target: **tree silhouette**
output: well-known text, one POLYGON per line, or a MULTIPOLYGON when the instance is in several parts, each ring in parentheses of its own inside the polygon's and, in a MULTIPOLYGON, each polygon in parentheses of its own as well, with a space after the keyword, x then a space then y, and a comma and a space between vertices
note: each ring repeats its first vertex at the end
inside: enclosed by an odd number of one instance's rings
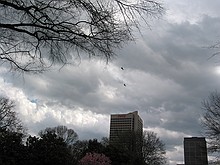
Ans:
POLYGON ((26 147, 23 144, 23 135, 22 133, 14 132, 4 129, 0 128, 0 164, 3 165, 25 165, 26 161, 28 158, 26 147))
POLYGON ((57 135, 49 132, 48 133, 43 135, 41 138, 33 137, 30 136, 27 140, 27 142, 26 144, 28 148, 29 156, 29 164, 36 165, 49 165, 53 164, 60 165, 66 165, 70 164, 71 160, 71 156, 70 151, 63 139, 56 136, 57 135))
POLYGON ((43 130, 39 131, 39 136, 43 137, 44 133, 45 134, 51 133, 56 134, 57 138, 61 138, 65 140, 63 141, 69 145, 72 145, 74 143, 78 140, 78 136, 76 132, 72 129, 68 129, 66 126, 60 125, 61 126, 53 127, 49 127, 43 130))
POLYGON ((5 130, 3 129, 9 130, 15 132, 25 133, 26 131, 23 126, 21 120, 17 117, 17 113, 14 111, 15 105, 15 103, 7 98, 3 97, 0 96, 0 129, 5 130))
POLYGON ((158 138, 156 133, 149 131, 145 131, 143 135, 143 148, 142 146, 144 162, 147 164, 145 165, 162 165, 166 163, 166 159, 165 154, 166 154, 165 149, 165 144, 158 138))
POLYGON ((208 148, 210 152, 213 152, 220 153, 220 93, 216 92, 212 92, 207 99, 202 102, 202 109, 204 110, 204 114, 202 120, 202 125, 204 128, 205 136, 207 137, 208 141, 208 148))

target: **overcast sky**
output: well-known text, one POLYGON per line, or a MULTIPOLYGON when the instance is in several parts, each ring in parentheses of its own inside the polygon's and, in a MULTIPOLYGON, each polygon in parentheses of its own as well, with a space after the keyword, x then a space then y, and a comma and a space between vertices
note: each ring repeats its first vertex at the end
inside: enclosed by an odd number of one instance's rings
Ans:
POLYGON ((193 136, 201 136, 202 130, 200 124, 200 120, 203 112, 201 109, 201 101, 206 98, 214 90, 220 91, 220 58, 216 57, 209 59, 216 50, 206 48, 220 40, 220 0, 164 0, 163 3, 166 9, 166 14, 159 20, 155 20, 151 21, 151 31, 148 27, 142 26, 142 36, 137 34, 135 43, 130 43, 117 52, 118 56, 106 65, 105 61, 82 58, 78 63, 73 66, 66 66, 60 70, 55 69, 43 74, 35 75, 18 75, 0 66, 0 94, 8 97, 15 101, 17 106, 16 110, 19 114, 19 116, 32 135, 37 134, 39 130, 60 125, 64 125, 75 130, 78 134, 80 139, 85 139, 98 138, 109 136, 110 114, 115 113, 126 113, 138 110, 140 115, 144 122, 144 129, 154 131, 166 145, 168 161, 170 165, 174 165, 178 163, 183 163, 183 138, 193 136), (120 70, 122 66, 125 70, 120 70))

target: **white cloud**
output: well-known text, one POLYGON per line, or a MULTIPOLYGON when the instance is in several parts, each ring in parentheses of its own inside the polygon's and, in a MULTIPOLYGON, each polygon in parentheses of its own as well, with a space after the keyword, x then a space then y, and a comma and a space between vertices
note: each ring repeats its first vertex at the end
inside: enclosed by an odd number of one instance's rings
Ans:
POLYGON ((148 131, 152 131, 156 133, 157 133, 158 137, 168 138, 173 139, 182 139, 183 141, 183 137, 185 137, 189 136, 189 135, 182 133, 181 130, 177 131, 179 132, 166 129, 157 127, 152 127, 154 128, 148 127, 150 128, 144 128, 144 130, 148 131))
POLYGON ((184 164, 184 154, 183 156, 184 151, 182 146, 174 146, 174 150, 170 151, 167 151, 166 154, 167 158, 169 162, 169 165, 184 164))

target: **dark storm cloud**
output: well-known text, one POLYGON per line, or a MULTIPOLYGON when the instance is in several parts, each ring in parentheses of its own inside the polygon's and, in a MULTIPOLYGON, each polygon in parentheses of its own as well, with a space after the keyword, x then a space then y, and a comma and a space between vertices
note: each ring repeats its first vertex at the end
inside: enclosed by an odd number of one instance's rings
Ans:
POLYGON ((17 101, 21 107, 21 111, 31 130, 35 132, 50 124, 63 124, 76 130, 83 138, 108 136, 109 122, 109 115, 112 113, 126 113, 130 111, 138 110, 140 115, 144 121, 144 125, 145 129, 157 132, 161 139, 166 143, 168 155, 172 165, 182 161, 182 143, 184 136, 200 136, 202 131, 200 124, 200 118, 202 114, 201 105, 201 101, 208 96, 211 91, 215 90, 219 90, 220 76, 216 71, 218 58, 207 59, 216 51, 205 48, 220 39, 220 21, 218 8, 220 1, 213 1, 209 4, 206 0, 184 1, 171 0, 165 5, 171 8, 167 11, 168 15, 164 19, 152 24, 152 30, 142 27, 142 36, 138 35, 136 43, 132 43, 126 46, 121 50, 117 52, 118 56, 106 66, 105 62, 101 61, 82 59, 80 66, 65 66, 61 71, 56 70, 37 75, 11 76, 2 69, 0 73, 1 77, 0 91, 7 93, 18 99, 17 101), (91 130, 97 130, 92 133, 91 130))
MULTIPOLYGON (((127 60, 117 61, 118 65, 122 65, 125 66, 131 70, 137 70, 142 71, 149 75, 154 75, 160 81, 159 86, 145 90, 146 94, 141 96, 145 98, 145 103, 141 104, 137 101, 140 107, 141 114, 145 122, 145 128, 149 127, 156 131, 161 132, 161 130, 157 130, 158 127, 166 130, 173 131, 181 135, 176 137, 168 136, 163 133, 160 134, 163 140, 165 140, 169 149, 175 151, 176 144, 182 145, 182 140, 184 136, 202 136, 202 129, 200 125, 200 118, 202 114, 201 106, 201 102, 210 92, 219 88, 220 78, 214 71, 215 67, 216 67, 215 58, 208 60, 214 51, 206 48, 214 42, 219 39, 219 26, 220 19, 215 17, 204 16, 204 18, 195 24, 192 24, 186 21, 180 24, 174 24, 166 23, 153 30, 154 32, 159 31, 163 33, 148 35, 150 32, 143 36, 144 41, 140 40, 132 48, 130 46, 123 50, 122 55, 127 60), (168 86, 165 86, 161 89, 159 88, 169 81, 168 86)), ((156 81, 151 82, 151 79, 146 79, 145 83, 137 85, 137 88, 143 89, 156 81)))
POLYGON ((121 113, 136 110, 143 112, 147 112, 148 117, 144 118, 146 127, 152 127, 159 126, 165 129, 176 131, 180 131, 190 134, 199 133, 200 102, 209 92, 218 88, 218 81, 213 71, 213 63, 207 60, 212 52, 203 47, 210 43, 209 35, 212 37, 219 34, 213 35, 213 31, 217 32, 217 28, 219 25, 219 19, 206 16, 205 18, 196 24, 190 24, 188 21, 181 24, 173 24, 165 23, 164 30, 161 26, 145 33, 142 38, 138 40, 136 44, 130 45, 120 52, 122 54, 111 64, 107 65, 101 62, 82 62, 80 66, 70 67, 67 66, 60 71, 49 72, 39 76, 29 76, 25 78, 26 93, 33 97, 38 97, 46 100, 48 106, 60 103, 70 108, 79 106, 102 114, 107 114, 121 112, 121 113), (113 99, 106 97, 108 86, 113 94, 113 99), (160 35, 153 35, 157 30, 161 32, 160 35), (120 66, 124 66, 124 70, 120 70, 120 66), (122 86, 124 82, 128 85, 126 87, 122 86), (101 89, 102 85, 106 88, 101 89))

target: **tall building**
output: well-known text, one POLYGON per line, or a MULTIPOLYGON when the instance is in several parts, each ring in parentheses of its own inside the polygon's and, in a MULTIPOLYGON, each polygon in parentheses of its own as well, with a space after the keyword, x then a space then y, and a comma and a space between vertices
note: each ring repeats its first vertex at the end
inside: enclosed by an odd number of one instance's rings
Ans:
POLYGON ((131 151, 134 151, 138 153, 141 153, 142 149, 142 144, 143 126, 143 122, 139 115, 138 116, 138 111, 137 111, 126 114, 113 114, 111 115, 110 128, 110 144, 114 145, 118 145, 125 146, 131 151))
POLYGON ((184 138, 184 155, 185 165, 208 165, 207 150, 206 141, 204 137, 193 137, 189 138, 184 138))

